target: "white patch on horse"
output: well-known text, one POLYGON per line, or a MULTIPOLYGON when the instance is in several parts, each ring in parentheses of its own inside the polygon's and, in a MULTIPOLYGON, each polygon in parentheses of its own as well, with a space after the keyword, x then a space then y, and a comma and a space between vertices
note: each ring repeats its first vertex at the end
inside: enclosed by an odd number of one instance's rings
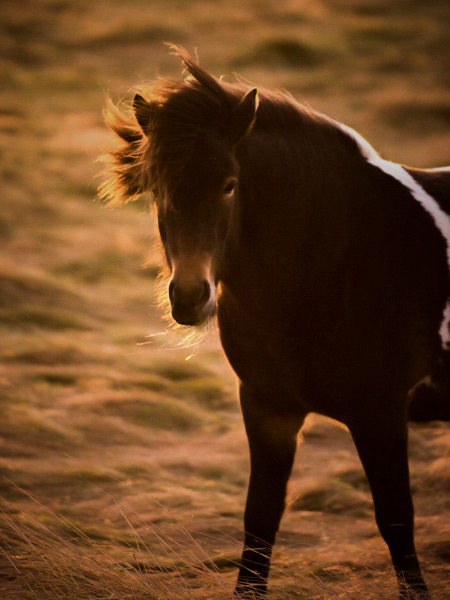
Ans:
MULTIPOLYGON (((366 139, 352 128, 339 124, 342 130, 349 134, 356 142, 362 154, 367 160, 371 164, 397 180, 409 190, 411 194, 423 207, 431 216, 437 228, 445 239, 447 248, 447 263, 450 272, 450 217, 440 207, 436 200, 423 189, 423 188, 401 165, 384 160, 379 155, 366 139)), ((450 298, 448 298, 445 306, 439 331, 442 343, 443 349, 450 349, 450 298)), ((442 168, 434 169, 434 171, 449 171, 450 167, 444 167, 442 168)))

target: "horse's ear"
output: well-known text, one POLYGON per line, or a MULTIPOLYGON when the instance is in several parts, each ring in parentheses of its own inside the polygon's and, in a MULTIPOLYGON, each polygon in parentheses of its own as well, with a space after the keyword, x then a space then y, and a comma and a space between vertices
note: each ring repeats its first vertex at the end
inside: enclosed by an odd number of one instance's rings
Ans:
POLYGON ((133 105, 134 112, 139 125, 144 133, 147 133, 150 119, 154 111, 154 106, 150 103, 145 100, 140 94, 136 94, 134 98, 133 105))
POLYGON ((233 142, 236 143, 250 132, 255 122, 259 102, 257 89, 255 88, 245 94, 245 95, 239 103, 233 110, 232 115, 232 127, 231 127, 233 142))

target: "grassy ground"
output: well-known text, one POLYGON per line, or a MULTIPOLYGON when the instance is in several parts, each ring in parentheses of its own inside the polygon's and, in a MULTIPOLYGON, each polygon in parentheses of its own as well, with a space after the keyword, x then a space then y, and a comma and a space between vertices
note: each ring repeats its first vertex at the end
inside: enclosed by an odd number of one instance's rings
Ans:
MULTIPOLYGON (((2 193, 0 201, 0 597, 5 600, 46 599, 222 599, 230 596, 239 554, 248 467, 248 451, 236 399, 234 378, 221 353, 214 329, 203 342, 179 346, 184 333, 165 333, 167 327, 157 306, 159 257, 152 218, 143 202, 112 210, 93 202, 100 167, 95 160, 109 141, 101 117, 106 92, 115 99, 126 96, 133 85, 160 74, 179 74, 179 65, 160 42, 168 40, 198 51, 202 63, 217 75, 238 72, 258 84, 288 88, 298 98, 360 130, 387 158, 423 167, 450 163, 450 41, 448 35, 450 12, 447 0, 424 3, 416 0, 231 0, 219 4, 208 0, 144 0, 97 2, 82 0, 24 0, 20 4, 4 0, 0 6, 0 134, 2 153, 2 193)), ((330 421, 313 417, 308 421, 291 485, 290 502, 276 550, 271 588, 272 598, 395 598, 395 587, 386 550, 376 531, 369 492, 347 431, 330 421)), ((426 575, 436 598, 450 597, 450 428, 436 423, 411 429, 411 465, 417 517, 417 540, 426 575)))

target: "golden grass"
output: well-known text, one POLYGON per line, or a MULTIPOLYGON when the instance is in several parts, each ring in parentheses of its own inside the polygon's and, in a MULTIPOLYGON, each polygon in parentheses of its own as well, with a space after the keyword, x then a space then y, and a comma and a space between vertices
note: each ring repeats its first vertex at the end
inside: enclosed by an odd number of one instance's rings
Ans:
MULTIPOLYGON (((188 531, 181 522, 173 522, 172 536, 156 523, 145 522, 145 534, 141 530, 142 523, 139 515, 128 513, 116 503, 122 522, 120 529, 106 532, 102 527, 86 529, 71 518, 52 513, 42 506, 39 519, 22 512, 0 511, 2 551, 0 558, 0 571, 2 578, 2 590, 10 599, 23 598, 108 599, 137 600, 145 598, 163 599, 223 599, 229 597, 230 577, 237 566, 239 545, 235 538, 219 529, 202 535, 188 531), (219 553, 212 552, 210 546, 212 536, 228 549, 219 553)), ((396 598, 394 579, 388 563, 379 556, 379 552, 368 542, 365 554, 354 557, 357 547, 342 540, 349 557, 344 560, 339 552, 331 565, 324 554, 311 554, 311 543, 317 540, 305 536, 297 542, 304 552, 304 559, 300 562, 276 554, 273 568, 274 582, 270 589, 270 597, 276 600, 294 600, 306 595, 313 600, 338 599, 355 600, 384 598, 388 600, 396 598)), ((447 559, 449 545, 442 547, 441 553, 447 559)), ((281 539, 282 553, 287 550, 281 539)), ((448 592, 448 585, 440 589, 448 592)))

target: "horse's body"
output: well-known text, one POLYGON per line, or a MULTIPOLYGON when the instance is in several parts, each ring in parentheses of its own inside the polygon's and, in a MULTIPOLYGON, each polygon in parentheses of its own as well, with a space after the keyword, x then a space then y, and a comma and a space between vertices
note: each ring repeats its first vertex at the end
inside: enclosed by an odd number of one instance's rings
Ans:
POLYGON ((180 51, 193 78, 184 83, 163 82, 145 99, 137 94, 134 106, 138 125, 113 113, 109 123, 127 144, 114 154, 113 177, 104 193, 111 199, 122 199, 152 188, 155 193, 162 238, 172 276, 169 292, 174 318, 183 324, 196 324, 217 312, 223 348, 240 381, 240 398, 251 451, 251 474, 245 516, 245 545, 236 593, 265 592, 271 551, 284 506, 285 491, 294 456, 298 432, 308 412, 322 413, 348 425, 371 485, 379 528, 389 547, 403 598, 428 597, 413 546, 413 515, 407 461, 407 415, 417 420, 450 419, 450 398, 447 372, 450 310, 446 308, 449 295, 450 197, 450 172, 411 170, 383 161, 358 134, 280 94, 260 93, 259 108, 255 91, 216 81, 180 51), (431 376, 436 386, 423 383, 410 392, 426 376, 431 376))

